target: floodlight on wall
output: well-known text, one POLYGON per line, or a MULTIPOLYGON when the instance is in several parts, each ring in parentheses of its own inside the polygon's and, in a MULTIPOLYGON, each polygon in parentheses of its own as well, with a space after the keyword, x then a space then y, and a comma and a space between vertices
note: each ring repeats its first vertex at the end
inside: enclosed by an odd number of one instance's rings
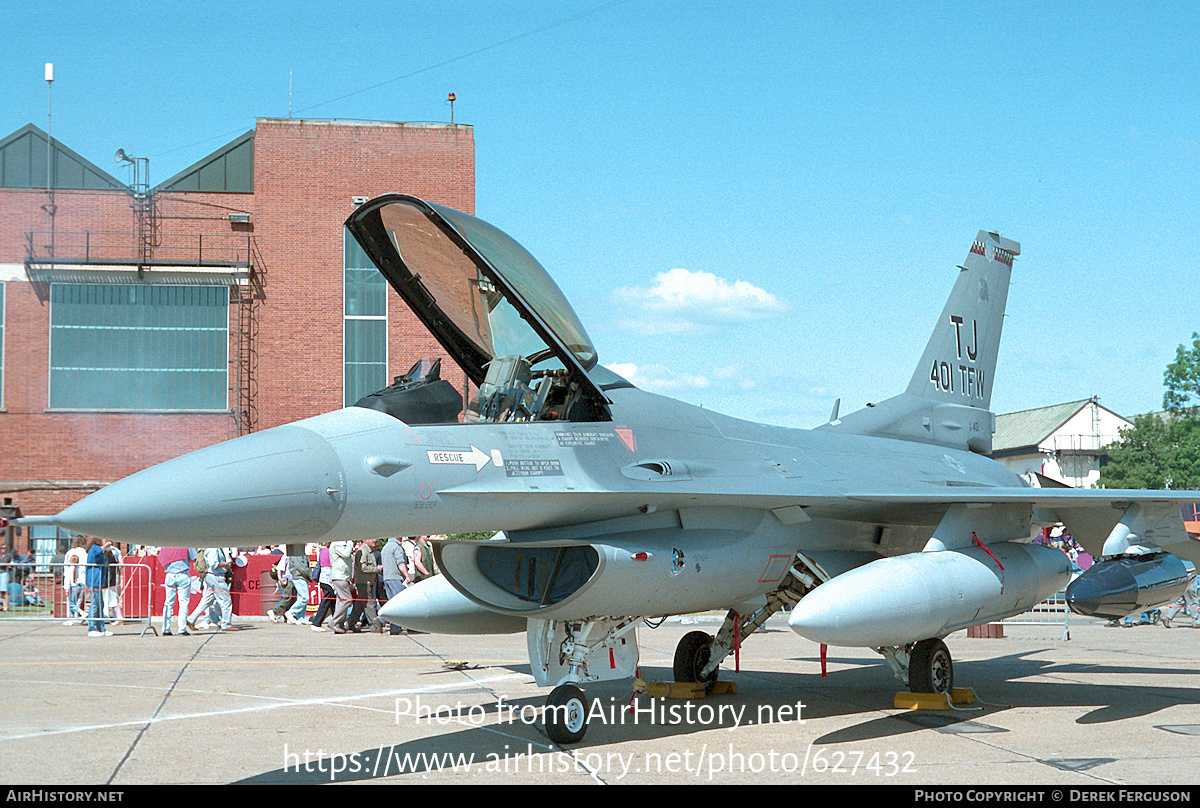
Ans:
POLYGON ((238 224, 249 224, 251 219, 251 214, 247 213, 231 213, 228 215, 228 219, 231 223, 238 224))
POLYGON ((353 196, 352 199, 352 203, 357 206, 360 206, 367 203, 369 201, 368 197, 364 196, 353 196))

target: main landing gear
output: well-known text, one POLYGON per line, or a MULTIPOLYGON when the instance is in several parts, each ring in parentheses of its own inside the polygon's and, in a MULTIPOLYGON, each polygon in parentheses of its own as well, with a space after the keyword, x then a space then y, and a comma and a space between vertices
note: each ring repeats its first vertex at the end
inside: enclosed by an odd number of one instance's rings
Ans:
POLYGON ((941 639, 931 638, 906 645, 876 649, 887 659, 896 677, 908 686, 911 692, 949 694, 953 688, 953 661, 949 650, 941 639))
POLYGON ((704 683, 707 694, 711 693, 717 681, 718 669, 715 665, 705 672, 711 660, 714 637, 702 631, 693 631, 686 634, 677 645, 673 661, 673 676, 676 682, 704 683))

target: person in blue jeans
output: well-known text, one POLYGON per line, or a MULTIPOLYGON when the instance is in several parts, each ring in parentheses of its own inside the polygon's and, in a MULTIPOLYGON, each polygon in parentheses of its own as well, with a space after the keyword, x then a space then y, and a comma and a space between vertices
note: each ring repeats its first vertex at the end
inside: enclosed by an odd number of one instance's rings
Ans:
POLYGON ((63 585, 68 594, 68 618, 64 625, 73 625, 82 624, 88 615, 83 608, 84 592, 86 587, 85 576, 85 567, 87 551, 86 540, 83 536, 78 536, 74 539, 71 549, 66 553, 64 566, 63 585))
POLYGON ((89 608, 88 637, 112 636, 112 632, 106 629, 103 617, 103 591, 107 583, 108 571, 108 561, 105 552, 110 542, 92 536, 89 540, 85 578, 91 597, 89 608))
POLYGON ((189 611, 191 588, 191 562, 195 560, 197 553, 195 549, 162 547, 159 553, 159 560, 165 570, 165 599, 162 618, 163 636, 171 636, 171 621, 178 603, 178 630, 180 635, 188 635, 187 622, 189 611))

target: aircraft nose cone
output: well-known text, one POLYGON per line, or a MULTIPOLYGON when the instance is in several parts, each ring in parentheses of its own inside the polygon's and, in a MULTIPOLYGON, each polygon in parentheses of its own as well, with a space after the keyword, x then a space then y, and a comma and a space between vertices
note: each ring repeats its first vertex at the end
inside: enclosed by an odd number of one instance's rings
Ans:
POLYGON ((52 522, 73 531, 136 544, 222 546, 312 541, 326 535, 339 520, 345 505, 346 476, 338 456, 326 440, 310 430, 295 426, 281 426, 205 448, 131 475, 100 490, 62 511, 52 522))

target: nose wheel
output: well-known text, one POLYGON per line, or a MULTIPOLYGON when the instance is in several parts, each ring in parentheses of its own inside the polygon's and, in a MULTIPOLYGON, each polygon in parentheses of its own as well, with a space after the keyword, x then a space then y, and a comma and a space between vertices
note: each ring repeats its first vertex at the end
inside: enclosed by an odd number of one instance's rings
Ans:
POLYGON ((551 741, 561 744, 576 744, 584 737, 587 728, 588 708, 587 700, 583 691, 575 685, 565 684, 554 688, 547 699, 544 715, 544 724, 547 734, 551 741))

